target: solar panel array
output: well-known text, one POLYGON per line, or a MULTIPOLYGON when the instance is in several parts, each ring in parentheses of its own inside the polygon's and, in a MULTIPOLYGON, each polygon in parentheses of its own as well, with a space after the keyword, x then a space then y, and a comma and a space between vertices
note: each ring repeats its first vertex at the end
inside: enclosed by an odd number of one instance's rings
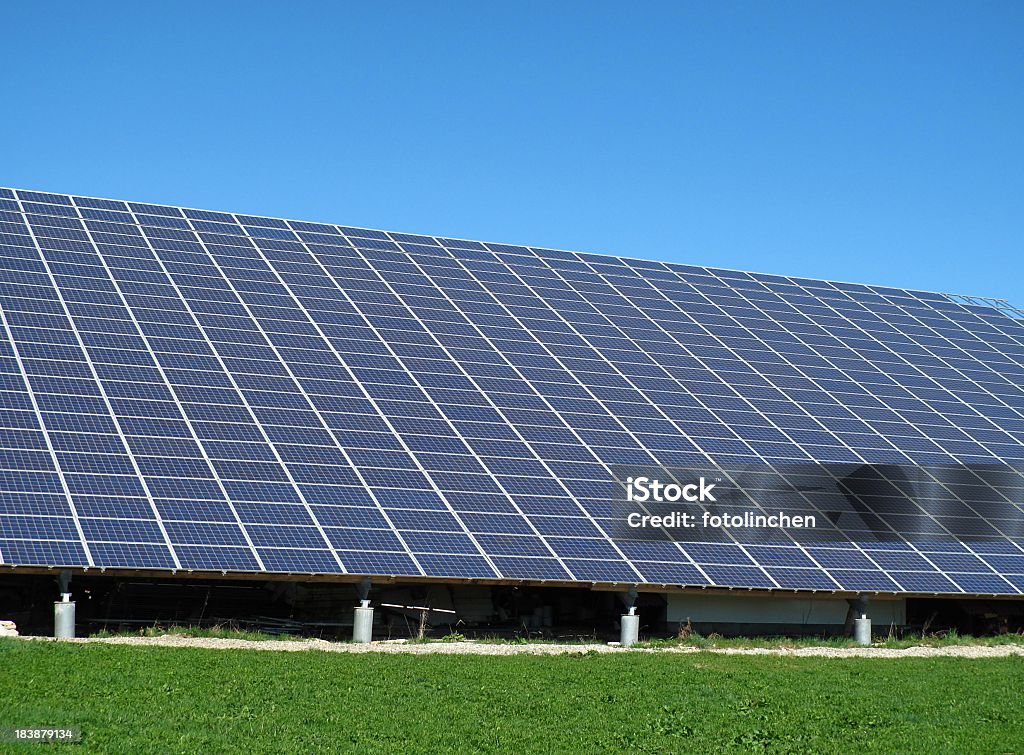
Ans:
POLYGON ((0 189, 0 564, 645 583, 765 588, 1015 594, 1024 591, 1024 550, 1016 540, 844 542, 805 546, 775 538, 760 542, 640 542, 610 538, 609 465, 793 464, 801 461, 918 464, 1023 462, 1024 449, 1024 320, 1005 302, 912 291, 37 192, 0 189))

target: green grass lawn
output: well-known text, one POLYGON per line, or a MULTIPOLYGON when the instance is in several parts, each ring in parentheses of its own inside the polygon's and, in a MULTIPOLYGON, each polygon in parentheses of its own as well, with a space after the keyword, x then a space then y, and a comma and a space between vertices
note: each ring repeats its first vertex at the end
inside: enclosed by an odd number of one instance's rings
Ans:
POLYGON ((83 744, 50 746, 107 752, 311 752, 315 751, 400 752, 787 752, 1024 752, 1024 658, 838 659, 657 653, 488 656, 352 654, 86 645, 0 639, 0 726, 78 726, 83 731, 83 744))

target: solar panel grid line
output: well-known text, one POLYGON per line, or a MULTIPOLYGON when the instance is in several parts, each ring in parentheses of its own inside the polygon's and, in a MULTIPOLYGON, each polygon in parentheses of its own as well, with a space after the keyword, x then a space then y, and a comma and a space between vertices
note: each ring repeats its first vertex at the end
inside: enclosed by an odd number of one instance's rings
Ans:
MULTIPOLYGON (((923 508, 921 508, 922 512, 924 512, 927 516, 928 512, 923 508)), ((909 544, 911 545, 909 546, 914 547, 912 543, 909 544)), ((887 526, 889 526, 889 522, 885 522, 887 523, 887 526)), ((927 559, 929 560, 930 563, 931 561, 931 559, 927 559)), ((892 529, 891 527, 890 525, 890 529, 892 529)))
MULTIPOLYGON (((177 388, 169 378, 165 369, 159 359, 153 359, 154 365, 171 394, 192 439, 200 450, 204 460, 250 552, 261 570, 266 570, 265 564, 246 526, 243 522, 212 460, 205 443, 196 429, 183 405, 177 388)), ((150 352, 154 350, 135 313, 129 305, 113 272, 108 265, 108 273, 116 286, 126 309, 131 317, 139 335, 147 345, 150 352)), ((169 273, 153 247, 142 233, 142 237, 167 280, 173 282, 169 273)), ((98 255, 101 262, 106 266, 106 259, 100 250, 98 255)), ((138 222, 137 218, 129 207, 129 216, 138 222)), ((200 543, 190 543, 190 545, 200 545, 200 543)), ((225 367, 224 374, 229 374, 225 367)))
MULTIPOLYGON (((620 370, 618 370, 616 365, 615 365, 609 360, 606 357, 597 347, 593 346, 595 353, 599 354, 608 364, 610 366, 623 376, 626 380, 633 384, 636 389, 643 395, 643 391, 638 387, 637 387, 633 381, 620 370)), ((653 454, 652 458, 657 458, 656 452, 646 447, 646 446, 641 440, 641 439, 634 436, 639 447, 645 450, 648 454, 653 454)), ((573 332, 577 333, 584 341, 590 343, 589 339, 584 335, 580 333, 578 329, 573 328, 573 332)), ((676 428, 676 429, 681 431, 679 426, 674 420, 663 414, 676 428)), ((530 286, 523 281, 523 284, 531 291, 535 291, 530 286)), ((563 318, 561 319, 571 328, 571 324, 563 318)), ((632 434, 633 434, 631 430, 627 426, 626 430, 632 434)), ((709 460, 711 457, 707 455, 707 452, 703 452, 706 456, 709 460)), ((595 396, 596 401, 600 402, 600 400, 595 396)), ((513 274, 516 275, 514 270, 513 268, 513 274)), ((653 405, 653 402, 650 403, 653 405)), ((682 389, 685 390, 685 388, 682 389)))
MULTIPOLYGON (((911 367, 917 372, 921 372, 920 368, 914 366, 909 363, 899 355, 897 353, 895 356, 900 359, 902 363, 908 365, 906 366, 911 367)), ((982 417, 977 411, 971 410, 971 416, 982 417)), ((954 396, 958 405, 963 405, 961 398, 954 396)), ((923 377, 920 379, 925 380, 934 381, 933 376, 928 376, 927 378, 923 377)), ((894 407, 892 408, 898 411, 900 407, 894 407)), ((944 386, 940 386, 940 388, 947 390, 944 386)), ((964 409, 970 409, 966 405, 964 409)), ((884 399, 884 396, 880 397, 884 399)))
MULTIPOLYGON (((560 482, 560 478, 536 450, 531 442, 516 428, 514 423, 508 422, 516 436, 533 454, 536 461, 542 465, 559 484, 570 499, 574 501, 583 515, 608 542, 623 561, 643 580, 642 575, 621 550, 608 536, 606 531, 576 498, 570 489, 560 482)), ((481 338, 497 353, 501 353, 480 327, 458 305, 424 268, 413 255, 408 255, 411 262, 424 277, 434 285, 443 297, 466 321, 481 338)), ((460 369, 460 371, 487 400, 492 409, 504 418, 505 414, 500 407, 480 385, 478 381, 465 369, 444 344, 437 342, 439 346, 460 369)), ((518 512, 542 541, 564 566, 564 561, 540 534, 535 525, 515 501, 515 497, 510 495, 510 499, 518 512)), ((543 396, 510 361, 506 359, 508 366, 515 371, 525 385, 528 385, 553 413, 561 419, 560 415, 543 396)), ((583 447, 589 449, 596 460, 601 461, 599 456, 592 451, 578 434, 574 434, 583 447)), ((416 319, 422 323, 418 315, 410 309, 416 319)), ((563 421, 567 429, 572 430, 571 426, 563 421)), ((390 290, 397 295, 393 287, 388 284, 390 290)), ((571 570, 566 566, 568 572, 572 574, 571 570)))
POLYGON ((1006 300, 995 299, 991 299, 969 295, 953 294, 949 294, 950 298, 958 303, 965 303, 983 305, 989 302, 1006 302, 1006 300))
MULTIPOLYGON (((421 474, 431 487, 433 491, 445 505, 452 516, 459 524, 463 532, 473 543, 479 553, 496 575, 500 574, 491 557, 482 550, 474 537, 434 479, 422 465, 383 412, 379 408, 374 397, 370 394, 355 376, 344 357, 337 351, 319 324, 296 297, 287 283, 271 264, 258 244, 252 243, 250 238, 250 242, 262 259, 273 272, 278 282, 289 294, 307 318, 309 323, 316 331, 346 372, 351 375, 367 401, 373 406, 379 416, 388 426, 405 451, 415 462, 421 474)), ((377 497, 342 445, 338 442, 338 447, 347 457, 367 490, 378 504, 382 514, 405 548, 407 553, 422 573, 426 574, 417 557, 377 497)), ((355 306, 351 299, 345 294, 350 305, 355 306)), ((320 414, 311 400, 310 405, 320 414)), ((305 392, 297 379, 296 384, 305 392)), ((330 427, 325 421, 324 426, 330 427)))
MULTIPOLYGON (((823 353, 823 355, 824 355, 824 354, 823 353)), ((837 366, 838 368, 838 365, 837 366)), ((812 375, 812 377, 813 377, 813 376, 812 375)), ((909 426, 909 425, 908 424, 908 426, 909 426)))
MULTIPOLYGON (((998 570, 993 567, 986 562, 982 559, 981 559, 984 564, 995 574, 1001 579, 1009 585, 1013 592, 1020 593, 1023 591, 1015 585, 1009 580, 998 572, 998 570)), ((948 528, 940 521, 929 513, 925 512, 933 521, 936 521, 939 526, 948 534, 952 537, 952 534, 948 528)), ((861 329, 861 330, 874 340, 880 344, 883 348, 887 348, 887 346, 879 340, 874 338, 868 331, 861 329)), ((976 555, 973 546, 968 542, 964 542, 963 545, 967 550, 976 555)), ((975 515, 979 515, 979 512, 974 507, 970 505, 970 503, 965 501, 964 503, 970 508, 975 515)), ((955 463, 959 461, 957 457, 952 454, 948 454, 950 455, 951 463, 955 463)), ((922 376, 928 379, 933 379, 922 370, 918 369, 922 376)), ((1024 553, 1024 547, 1021 547, 1020 543, 1017 543, 1011 540, 1009 541, 1014 543, 1024 553)), ((843 317, 855 327, 857 327, 857 324, 847 318, 843 317)), ((947 578, 950 578, 955 584, 956 580, 951 577, 949 573, 946 573, 947 578)), ((940 389, 944 387, 937 381, 933 380, 940 389)), ((992 454, 993 461, 999 458, 997 454, 992 454)), ((833 309, 833 310, 842 317, 842 313, 837 310, 833 309)), ((944 484, 941 485, 948 490, 949 490, 948 486, 944 484)), ((986 446, 982 443, 978 443, 987 449, 988 450, 986 446)), ((923 347, 931 353, 932 353, 927 347, 923 347)), ((894 409, 898 415, 900 413, 898 410, 894 409)), ((931 560, 926 557, 926 560, 932 561, 931 560)), ((941 361, 945 363, 945 359, 941 361)), ((941 359, 941 357, 935 357, 937 358, 941 359)), ((1000 534, 1004 534, 1005 538, 1005 532, 1000 534)), ((998 493, 1000 491, 994 491, 998 493)), ((959 370, 956 371, 959 372, 959 370)))
MULTIPOLYGON (((629 306, 640 311, 640 316, 647 320, 651 320, 656 327, 666 333, 682 352, 687 354, 687 358, 702 365, 712 380, 722 379, 723 372, 719 369, 711 370, 706 359, 689 349, 690 344, 684 344, 675 333, 668 333, 661 324, 647 313, 628 297, 623 295, 623 299, 631 302, 629 306)), ((707 404, 702 398, 702 403, 707 406, 709 411, 717 414, 718 409, 707 404)), ((748 408, 752 414, 759 413, 757 408, 748 404, 748 408)), ((647 351, 652 356, 656 353, 665 353, 661 350, 656 351, 652 347, 647 351)), ((736 401, 743 401, 742 397, 736 397, 736 401)), ((687 390, 688 386, 683 385, 683 390, 687 390)), ((728 381, 724 380, 724 384, 728 385, 728 381)), ((723 343, 716 338, 716 342, 723 343)), ((703 329, 706 334, 707 329, 703 329)))
MULTIPOLYGON (((754 331, 749 331, 753 337, 759 340, 767 350, 774 351, 784 359, 795 369, 799 371, 813 381, 813 376, 807 374, 802 365, 787 359, 785 355, 777 351, 769 344, 761 339, 754 331)), ((810 413, 800 402, 793 402, 798 406, 825 431, 833 435, 844 447, 851 448, 842 439, 821 422, 819 418, 810 413)), ((822 387, 821 391, 833 399, 838 406, 842 403, 826 388, 822 387)), ((779 387, 769 376, 761 375, 775 387, 779 387)), ((823 360, 827 359, 816 350, 815 351, 823 360)), ((808 344, 811 349, 812 347, 808 344)))
MULTIPOLYGON (((921 511, 926 515, 927 515, 934 520, 934 517, 931 517, 929 513, 921 507, 921 511)), ((933 564, 934 566, 933 560, 927 557, 927 556, 923 556, 928 562, 933 564)), ((955 579, 954 581, 948 572, 945 576, 955 583, 955 579)), ((910 543, 910 546, 916 550, 917 550, 913 543, 910 543)), ((947 531, 948 534, 948 529, 943 526, 943 529, 947 531)), ((892 528, 891 527, 886 521, 887 526, 890 526, 890 530, 892 528)), ((936 522, 941 526, 941 522, 936 522)))
MULTIPOLYGON (((967 380, 973 383, 980 389, 1005 405, 1005 402, 959 370, 928 343, 917 339, 918 346, 947 366, 947 368, 960 374, 967 380)), ((919 366, 910 364, 903 356, 895 352, 895 356, 921 374, 922 379, 926 380, 936 385, 938 390, 947 392, 955 403, 962 404, 964 400, 933 376, 925 374, 919 366)), ((960 351, 967 355, 963 348, 951 340, 947 335, 936 332, 933 328, 922 322, 922 326, 934 333, 934 338, 940 338, 949 344, 948 348, 960 351)), ((864 329, 867 334, 874 339, 881 341, 875 335, 866 329, 864 329)), ((888 344, 880 342, 881 347, 892 350, 888 344)), ((908 313, 908 317, 913 317, 913 313, 908 313)), ((853 324, 859 326, 859 322, 853 324)), ((978 416, 977 412, 973 412, 978 416)))
MULTIPOLYGON (((950 361, 948 356, 938 352, 930 344, 921 344, 921 348, 945 365, 947 370, 959 375, 962 383, 971 383, 986 395, 991 395, 995 403, 989 405, 993 407, 1001 405, 1008 411, 1020 417, 1021 413, 1010 405, 1007 400, 984 385, 950 361)), ((992 430, 987 435, 1005 435, 1005 439, 1000 438, 1008 443, 1017 444, 1018 440, 1009 432, 975 409, 969 416, 983 418, 992 426, 992 430)), ((957 404, 962 405, 966 404, 964 397, 954 392, 947 385, 941 384, 932 374, 922 378, 939 384, 937 389, 947 392, 957 404)), ((952 343, 950 348, 955 348, 963 353, 965 357, 974 358, 972 354, 952 343)), ((990 453, 999 456, 996 452, 982 443, 983 447, 990 453)), ((994 370, 989 370, 995 375, 1000 375, 994 370)), ((942 335, 943 340, 949 340, 947 336, 942 335)))
MULTIPOLYGON (((820 568, 838 587, 839 585, 824 567, 819 563, 812 553, 808 551, 794 539, 790 537, 792 544, 796 547, 813 563, 820 568)), ((637 305, 633 304, 639 312, 648 319, 653 326, 670 337, 681 346, 680 347, 685 349, 685 344, 681 343, 674 335, 663 328, 659 322, 652 317, 645 311, 637 305)), ((754 449, 752 449, 753 453, 759 458, 761 462, 774 471, 776 471, 774 464, 773 464, 754 449)), ((693 355, 695 360, 700 363, 712 372, 715 372, 706 362, 697 355, 693 355)), ((776 426, 779 431, 788 438, 795 445, 800 446, 783 428, 776 426)), ((763 415, 757 407, 748 402, 752 410, 763 416, 769 423, 771 420, 763 415)), ((817 513, 822 514, 822 512, 816 508, 810 500, 805 497, 804 498, 814 509, 817 513)), ((678 307, 678 306, 675 302, 671 302, 667 297, 664 297, 668 302, 678 307)), ((723 347, 725 347, 725 343, 715 337, 723 347)), ((612 288, 618 290, 612 283, 608 283, 612 288)), ((709 411, 716 413, 713 408, 708 407, 709 411)), ((651 283, 651 288, 656 291, 658 290, 651 283)), ((706 332, 714 337, 712 333, 705 328, 706 332)), ((630 301, 629 298, 623 295, 623 298, 630 301)), ((659 291, 659 295, 665 296, 659 291)), ((749 498, 753 501, 753 497, 749 498)), ((742 399, 742 396, 737 396, 742 399)))
MULTIPOLYGON (((922 344, 923 348, 946 365, 950 369, 958 373, 966 380, 976 385, 979 389, 992 395, 1000 404, 1014 412, 1023 419, 1024 413, 1012 406, 1004 399, 979 383, 973 378, 943 356, 927 345, 922 344)), ((966 356, 971 357, 969 353, 946 336, 941 334, 936 334, 941 338, 949 342, 953 347, 963 351, 966 356)), ((939 385, 940 389, 945 390, 958 400, 963 401, 929 375, 924 374, 925 378, 931 380, 939 385)), ((911 312, 907 315, 924 324, 918 317, 911 312)), ((1007 432, 997 426, 993 423, 994 427, 1001 432, 1007 432)), ((1011 440, 1015 440, 1012 435, 1006 433, 1011 440)), ((948 319, 953 322, 951 318, 943 314, 948 319)))
POLYGON ((1010 319, 1020 319, 1021 316, 1024 316, 1024 310, 1005 299, 984 299, 978 303, 983 306, 988 305, 1001 310, 1004 314, 1009 313, 1010 319))
MULTIPOLYGON (((565 369, 567 373, 573 376, 579 384, 595 402, 604 408, 610 418, 618 424, 623 431, 630 435, 640 448, 649 451, 644 444, 637 438, 635 433, 616 416, 615 413, 608 410, 604 402, 571 370, 564 366, 564 362, 547 347, 546 344, 535 338, 536 341, 547 351, 549 355, 565 369)), ((709 584, 714 585, 714 581, 686 551, 679 543, 675 543, 676 547, 692 566, 698 570, 703 576, 707 578, 709 584)), ((566 422, 557 409, 548 403, 548 405, 551 409, 563 422, 566 426, 580 441, 583 446, 589 448, 589 444, 584 441, 574 429, 570 423, 566 422)), ((506 311, 511 318, 523 325, 518 317, 509 310, 500 300, 495 297, 495 301, 506 311)), ((573 328, 572 324, 553 309, 555 313, 563 323, 567 325, 571 330, 579 336, 578 332, 573 328)), ((594 454, 595 458, 602 464, 611 477, 614 477, 610 469, 600 456, 594 454)), ((464 265, 461 266, 482 286, 478 278, 464 265)), ((609 361, 608 364, 618 371, 624 379, 629 380, 609 361)), ((523 379, 529 384, 530 382, 524 375, 523 379)), ((673 421, 673 425, 679 431, 679 427, 673 421)), ((529 329, 524 327, 524 331, 530 333, 529 329)), ((543 399, 543 395, 538 391, 537 392, 543 399)), ((594 349, 595 353, 601 353, 594 349)), ((519 281, 523 282, 521 276, 519 281)), ((662 415, 667 419, 667 415, 662 415)), ((604 532, 603 527, 600 531, 604 532)))
POLYGON ((718 374, 723 374, 721 372, 718 374))
MULTIPOLYGON (((843 445, 855 453, 857 453, 858 456, 860 456, 860 454, 850 447, 844 442, 843 441, 843 445)), ((868 557, 871 562, 874 563, 874 559, 869 557, 868 557)), ((764 345, 768 348, 770 348, 770 345, 766 344, 764 345)), ((856 546, 856 543, 855 546, 856 547, 860 550, 859 546, 856 546)), ((710 300, 708 301, 713 304, 714 304, 714 302, 710 302, 710 300)), ((723 341, 723 346, 725 346, 724 342, 723 341)), ((675 304, 675 302, 671 302, 674 304, 675 304)), ((838 439, 841 441, 842 441, 842 439, 838 439)), ((895 533, 895 530, 892 531, 895 533)), ((827 569, 826 572, 827 573, 828 573, 827 569)), ((890 529, 892 529, 891 526, 890 529)), ((676 306, 678 306, 677 304, 676 306)), ((656 322, 655 324, 657 324, 656 322)), ((709 332, 710 334, 710 331, 709 332)), ((877 564, 876 565, 877 567, 877 564)))
MULTIPOLYGON (((954 360, 964 361, 970 360, 975 370, 985 370, 990 380, 997 384, 1006 381, 1005 367, 996 368, 997 363, 984 365, 976 361, 981 357, 996 356, 995 352, 987 344, 985 352, 970 351, 969 345, 976 349, 983 344, 976 334, 967 330, 962 322, 953 320, 946 312, 936 313, 944 320, 926 322, 920 315, 908 310, 906 319, 920 322, 920 329, 926 329, 930 336, 916 338, 915 345, 940 359, 947 365, 946 370, 959 372, 973 382, 977 382, 958 367, 954 360), (939 327, 943 322, 949 326, 940 331, 939 327), (951 332, 951 328, 956 328, 956 332, 951 332)), ((1020 373, 1020 362, 1008 354, 1000 354, 1006 365, 1011 365, 1020 373)), ((1002 401, 996 393, 986 386, 978 384, 985 393, 1002 401)), ((964 402, 963 396, 955 394, 958 402, 964 402)), ((1008 334, 1006 330, 998 330, 993 328, 994 332, 1008 334)), ((1016 343, 1019 349, 1019 340, 1011 343, 1016 343)))
MULTIPOLYGON (((679 342, 674 335, 665 330, 662 326, 639 307, 634 305, 637 311, 641 313, 647 320, 659 330, 669 336, 677 344, 684 349, 686 349, 685 344, 679 342)), ((794 540, 790 538, 795 546, 796 545, 815 565, 822 569, 823 573, 838 586, 840 586, 838 582, 834 579, 830 573, 818 564, 817 560, 812 556, 794 540)), ((740 547, 741 551, 750 559, 750 555, 744 546, 739 542, 737 538, 732 535, 732 533, 727 533, 731 540, 740 547)), ((688 437, 688 435, 682 427, 672 418, 667 417, 667 414, 665 419, 669 419, 679 432, 688 437)), ((708 411, 717 416, 714 410, 710 407, 696 395, 691 393, 697 401, 699 401, 708 411)), ((752 452, 764 463, 774 470, 775 468, 762 456, 756 452, 753 448, 752 452)), ((695 360, 707 369, 711 370, 706 363, 696 355, 691 354, 695 360)), ((773 583, 778 584, 777 580, 765 570, 762 569, 773 583)), ((702 451, 712 464, 714 464, 714 460, 706 451, 702 451)), ((684 386, 680 385, 681 389, 690 393, 684 386)), ((752 408, 760 414, 759 410, 751 404, 752 408)), ((643 347, 638 344, 638 348, 642 351, 644 351, 643 347)), ((713 335, 705 328, 705 332, 709 335, 713 335)), ((694 442, 699 446, 699 441, 692 441, 694 442)), ((608 284, 614 289, 614 285, 608 284)), ((623 296, 624 300, 625 298, 628 302, 628 298, 623 296)), ((642 389, 638 389, 642 393, 643 393, 642 389)), ((735 484, 735 479, 731 481, 735 484)), ((683 311, 680 307, 679 311, 683 311)), ((586 340, 585 336, 583 340, 586 340)), ((721 343, 720 339, 717 339, 721 343)))
MULTIPOLYGON (((885 571, 877 562, 874 557, 869 554, 866 550, 862 548, 855 541, 853 544, 856 549, 862 553, 863 553, 865 557, 881 571, 885 571)), ((843 439, 836 436, 838 440, 840 440, 846 448, 848 448, 850 451, 863 460, 864 458, 856 449, 851 447, 843 441, 843 439)), ((883 523, 888 527, 891 532, 891 534, 895 535, 902 540, 906 539, 901 537, 888 521, 883 520, 883 523)), ((927 557, 922 554, 922 556, 938 570, 938 567, 933 563, 927 557)), ((960 590, 964 589, 953 580, 951 580, 960 590)), ((913 544, 907 541, 909 546, 917 550, 917 548, 913 544)), ((794 367, 799 370, 801 369, 799 365, 793 364, 794 367)), ((771 349, 770 344, 764 343, 765 347, 771 349)), ((927 515, 929 513, 922 508, 921 511, 927 515)), ((709 298, 709 303, 714 304, 714 302, 711 302, 709 298)), ((824 392, 831 394, 827 390, 824 392)), ((893 577, 890 577, 893 578, 895 582, 897 580, 893 577)), ((812 415, 812 419, 815 419, 812 415)), ((755 337, 757 336, 752 333, 755 337)), ((809 412, 807 413, 811 416, 809 412)), ((948 575, 944 575, 948 577, 949 579, 948 575)))
MULTIPOLYGON (((544 538, 529 517, 523 511, 500 477, 495 476, 495 482, 500 488, 518 514, 526 523, 531 532, 538 538, 549 553, 562 567, 570 577, 573 573, 563 558, 554 549, 548 540, 544 538)), ((443 411, 417 376, 413 370, 409 369, 404 359, 391 349, 392 355, 408 372, 425 397, 444 415, 443 411)), ((434 337, 435 343, 448 357, 452 364, 459 368, 460 372, 479 390, 481 395, 487 398, 486 392, 482 391, 477 383, 472 377, 451 354, 449 350, 439 341, 434 337)), ((467 453, 473 456, 487 470, 488 463, 461 435, 452 424, 453 433, 462 439, 467 453)), ((431 332, 412 308, 407 306, 410 316, 424 328, 427 333, 431 332)), ((393 287, 378 270, 377 275, 386 286, 390 292, 400 299, 393 287)), ((320 264, 325 273, 337 284, 336 276, 323 266, 314 250, 313 256, 320 264)), ((504 416, 498 406, 488 398, 488 404, 499 414, 504 416)), ((362 254, 362 259, 369 265, 369 260, 362 254)), ((353 302, 353 306, 360 310, 359 306, 353 302)))
MULTIPOLYGON (((222 360, 218 369, 214 371, 196 369, 192 371, 197 374, 204 374, 212 376, 223 376, 223 371, 222 360)), ((184 343, 200 343, 207 346, 207 341, 204 339, 195 339, 188 341, 184 341, 184 343)), ((227 401, 219 405, 226 407, 234 406, 237 402, 227 402, 227 401)), ((194 313, 187 318, 193 323, 197 322, 192 317, 196 314, 194 313)), ((197 382, 192 381, 191 385, 203 385, 203 381, 197 382)), ((158 349, 154 349, 158 353, 169 353, 167 352, 162 352, 158 349)), ((191 396, 190 399, 194 401, 196 396, 191 396)), ((239 422, 239 425, 248 424, 244 422, 239 422)), ((190 385, 187 381, 184 385, 190 385)), ((237 396, 237 392, 231 394, 237 396)), ((152 312, 152 310, 146 310, 144 311, 152 312)), ((175 371, 180 373, 180 369, 175 371)))
MULTIPOLYGON (((823 358, 823 362, 827 360, 834 367, 842 369, 839 365, 835 364, 829 360, 828 355, 822 352, 818 348, 814 351, 823 358)), ((806 372, 800 364, 792 363, 797 367, 805 374, 807 375, 808 379, 815 380, 815 375, 806 372)), ((821 386, 821 390, 828 392, 830 396, 832 391, 829 391, 827 387, 821 386)), ((809 347, 814 348, 813 343, 805 341, 805 342, 809 347)), ((853 380, 855 379, 851 376, 846 376, 853 380)), ((845 370, 843 370, 843 371, 845 375, 845 370)))
MULTIPOLYGON (((34 394, 16 342, 11 334, 6 314, 0 306, 0 324, 11 347, 14 358, 18 365, 20 375, 26 386, 26 392, 31 402, 40 433, 43 438, 55 472, 59 478, 64 499, 67 505, 88 565, 93 567, 95 563, 91 551, 85 538, 78 512, 53 445, 45 427, 41 410, 34 394)), ((0 563, 4 562, 4 551, 0 548, 0 563)))
MULTIPOLYGON (((295 493, 311 522, 322 540, 324 550, 328 551, 342 573, 348 572, 337 551, 306 496, 304 491, 298 484, 276 446, 271 440, 248 399, 232 372, 225 363, 222 355, 207 334, 207 330, 191 306, 188 298, 177 284, 175 277, 161 261, 161 265, 166 272, 169 281, 178 293, 200 332, 207 338, 207 344, 252 420, 252 425, 257 429, 295 493)), ((200 239, 199 244, 205 249, 211 264, 220 274, 239 304, 249 315, 250 320, 255 325, 287 371, 291 379, 298 385, 297 379, 289 366, 284 361, 270 339, 214 256, 200 239)), ((317 415, 324 427, 328 427, 320 415, 314 403, 303 393, 311 408, 317 415)), ((350 466, 355 469, 346 451, 338 446, 350 466)), ((160 261, 160 256, 151 244, 155 257, 160 261)), ((362 475, 356 470, 356 474, 365 485, 362 475)), ((186 222, 190 227, 194 221, 186 218, 186 222)), ((422 568, 413 560, 422 575, 422 568)), ((253 542, 253 552, 259 551, 253 542)), ((247 531, 246 539, 252 542, 247 531)), ((196 239, 202 238, 196 233, 196 239)))
MULTIPOLYGON (((447 237, 453 241, 472 244, 494 245, 525 250, 529 253, 515 251, 506 253, 519 254, 523 256, 564 255, 572 255, 574 259, 579 254, 633 264, 654 265, 672 270, 689 269, 702 270, 706 275, 712 269, 637 257, 626 257, 600 252, 580 252, 572 250, 554 249, 504 244, 500 242, 480 241, 447 237)), ((713 268, 724 272, 747 276, 758 276, 766 278, 782 278, 791 282, 802 281, 835 291, 839 291, 836 285, 852 285, 874 290, 881 287, 852 282, 803 279, 796 276, 781 276, 727 268, 713 268)), ((217 215, 230 218, 231 214, 189 207, 148 203, 144 206, 182 214, 185 218, 200 218, 207 215, 217 215)), ((965 296, 914 289, 906 289, 900 291, 909 296, 931 302, 936 298, 946 299, 951 296, 965 296)), ((77 195, 71 198, 60 195, 48 195, 68 199, 68 203, 73 199, 96 203, 137 204, 105 198, 77 195)), ((310 222, 292 218, 281 218, 274 216, 260 216, 264 220, 271 220, 294 224, 308 224, 310 222)), ((987 303, 1006 300, 977 296, 966 297, 987 303)), ((346 226, 349 230, 377 234, 383 231, 346 226)), ((315 223, 313 224, 331 228, 340 234, 343 227, 328 223, 315 223)), ((440 245, 436 237, 422 236, 431 239, 440 245)), ((18 191, 24 194, 25 190, 6 189, 13 192, 18 191)))
MULTIPOLYGON (((572 575, 562 557, 558 555, 550 545, 540 534, 525 515, 514 501, 511 495, 502 482, 501 478, 496 476, 495 483, 499 486, 510 502, 516 509, 526 522, 530 529, 541 541, 549 551, 552 557, 558 560, 567 574, 572 575)), ((406 367, 408 373, 424 396, 426 401, 436 408, 444 417, 444 414, 440 407, 434 402, 430 393, 416 376, 415 372, 406 367)), ((311 256, 329 279, 341 290, 341 287, 334 275, 317 255, 315 251, 311 251, 311 256)), ((360 312, 362 318, 366 321, 373 332, 377 333, 376 329, 368 316, 354 300, 348 297, 348 299, 356 310, 360 312)), ((406 365, 399 354, 396 353, 393 348, 388 347, 388 350, 396 361, 402 366, 406 365)), ((377 275, 381 282, 388 287, 388 290, 394 293, 393 289, 383 277, 378 269, 377 275)), ((477 461, 481 461, 480 457, 475 452, 472 447, 466 444, 468 453, 475 457, 477 461)), ((411 314, 411 316, 417 323, 421 322, 412 309, 407 307, 411 314)), ((476 537, 468 527, 465 532, 470 535, 475 543, 477 542, 476 537)), ((360 254, 359 257, 369 265, 369 261, 365 255, 360 254)), ((385 345, 388 346, 386 340, 378 334, 378 336, 385 345)), ((454 425, 449 422, 457 436, 460 436, 455 429, 454 425)), ((415 451, 410 450, 411 454, 416 457, 415 451)), ((481 552, 485 552, 485 549, 480 548, 481 552)), ((452 364, 457 364, 454 359, 452 364)), ((457 517, 461 521, 462 517, 457 517)), ((356 248, 356 252, 360 251, 356 248)), ((445 353, 448 353, 445 348, 445 353)))
MULTIPOLYGON (((31 223, 27 222, 27 227, 40 260, 44 267, 61 307, 71 326, 79 349, 96 384, 107 411, 116 428, 126 455, 134 470, 135 476, 143 490, 155 521, 160 531, 167 549, 176 568, 182 567, 163 522, 148 483, 144 478, 127 442, 123 428, 103 387, 89 351, 81 335, 75 328, 75 320, 48 261, 44 249, 35 235, 31 223)), ((24 205, 20 197, 18 201, 24 212, 24 205)), ((83 534, 82 541, 84 545, 87 541, 83 534)), ((49 429, 44 425, 44 432, 49 429)))
POLYGON ((1018 320, 1024 320, 1024 310, 1016 307, 1004 300, 998 300, 993 306, 1009 317, 1018 320))

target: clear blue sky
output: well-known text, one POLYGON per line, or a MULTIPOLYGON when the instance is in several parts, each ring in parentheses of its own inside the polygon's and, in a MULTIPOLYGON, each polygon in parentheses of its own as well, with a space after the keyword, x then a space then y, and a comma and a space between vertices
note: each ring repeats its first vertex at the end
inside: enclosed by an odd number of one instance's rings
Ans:
POLYGON ((131 199, 763 271, 1005 297, 1024 305, 1024 2, 843 3, 836 2, 652 3, 449 3, 205 2, 6 3, 0 74, 0 185, 131 199))

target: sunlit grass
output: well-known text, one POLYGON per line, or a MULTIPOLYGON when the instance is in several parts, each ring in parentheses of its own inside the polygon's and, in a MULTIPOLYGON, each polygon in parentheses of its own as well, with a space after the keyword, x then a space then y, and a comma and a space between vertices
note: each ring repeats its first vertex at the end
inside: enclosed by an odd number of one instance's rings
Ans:
POLYGON ((646 653, 489 656, 325 653, 314 651, 298 653, 66 643, 0 639, 0 726, 78 726, 84 735, 78 751, 95 752, 555 752, 964 752, 977 753, 1021 751, 1024 741, 1020 690, 1024 688, 1024 658, 909 658, 877 659, 646 653))

